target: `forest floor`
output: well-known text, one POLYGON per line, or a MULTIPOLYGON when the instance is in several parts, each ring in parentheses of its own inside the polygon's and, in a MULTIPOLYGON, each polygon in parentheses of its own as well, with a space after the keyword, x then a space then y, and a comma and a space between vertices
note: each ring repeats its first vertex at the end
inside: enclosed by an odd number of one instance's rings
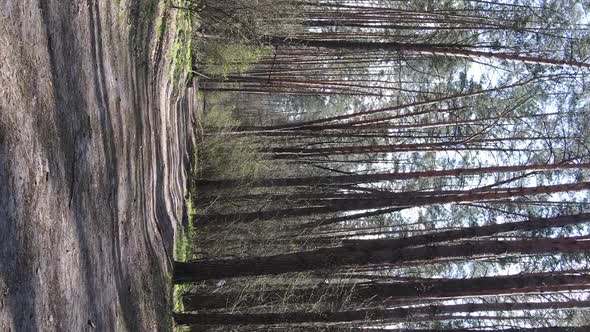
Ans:
POLYGON ((190 62, 190 24, 181 12, 176 12, 157 0, 83 0, 73 1, 5 0, 0 3, 0 331, 166 331, 172 328, 171 270, 175 231, 182 218, 191 139, 192 99, 182 85, 190 62))

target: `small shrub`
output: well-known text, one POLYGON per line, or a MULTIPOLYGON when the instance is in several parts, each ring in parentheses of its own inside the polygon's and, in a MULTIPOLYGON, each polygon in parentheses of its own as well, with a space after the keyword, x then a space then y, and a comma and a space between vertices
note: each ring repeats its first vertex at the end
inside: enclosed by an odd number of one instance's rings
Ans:
POLYGON ((203 115, 202 123, 202 127, 206 130, 211 131, 226 131, 231 130, 236 127, 240 125, 240 121, 233 118, 232 112, 227 110, 223 106, 219 105, 213 105, 210 110, 203 115))
POLYGON ((223 45, 221 44, 210 42, 207 48, 204 61, 206 73, 212 76, 224 78, 234 73, 241 74, 247 71, 256 63, 266 56, 272 54, 272 47, 268 46, 259 46, 242 43, 228 44, 223 45))
POLYGON ((258 150, 258 144, 253 138, 243 137, 229 133, 232 129, 239 125, 239 121, 234 119, 231 111, 226 108, 216 105, 209 110, 203 117, 202 124, 204 131, 197 148, 197 157, 198 163, 197 175, 202 178, 238 178, 246 180, 259 178, 267 166, 265 162, 261 160, 260 154, 258 150))

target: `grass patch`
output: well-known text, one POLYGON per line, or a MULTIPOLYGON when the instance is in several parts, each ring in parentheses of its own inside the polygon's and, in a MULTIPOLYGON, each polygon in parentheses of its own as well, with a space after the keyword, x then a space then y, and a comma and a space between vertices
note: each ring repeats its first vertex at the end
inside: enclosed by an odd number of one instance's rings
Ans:
MULTIPOLYGON (((192 197, 189 195, 185 202, 187 210, 188 220, 186 227, 179 227, 178 234, 175 239, 174 252, 174 261, 188 261, 194 259, 194 246, 196 233, 193 220, 195 213, 192 197)), ((173 307, 174 311, 179 312, 183 311, 184 309, 182 302, 182 295, 188 291, 189 284, 173 285, 173 307)), ((172 285, 172 278, 170 278, 170 282, 172 285)))
MULTIPOLYGON (((176 10, 175 31, 175 35, 168 51, 169 69, 170 79, 175 87, 179 86, 190 79, 192 75, 192 64, 193 58, 192 39, 194 24, 193 16, 190 12, 183 10, 176 10)), ((181 6, 185 5, 183 0, 176 5, 181 6)), ((166 29, 165 25, 160 25, 160 29, 166 29)))
POLYGON ((192 244, 194 240, 195 232, 193 217, 195 210, 193 207, 192 199, 189 194, 189 197, 185 203, 187 207, 188 220, 187 224, 185 228, 181 228, 178 230, 182 233, 177 237, 175 242, 174 255, 175 260, 180 261, 185 261, 193 259, 194 250, 192 244))

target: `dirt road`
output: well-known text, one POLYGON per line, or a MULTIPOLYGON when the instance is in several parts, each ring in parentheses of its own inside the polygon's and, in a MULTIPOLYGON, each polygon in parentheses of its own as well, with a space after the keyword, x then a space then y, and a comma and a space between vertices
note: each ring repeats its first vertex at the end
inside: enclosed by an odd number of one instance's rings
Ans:
POLYGON ((182 96, 173 97, 167 71, 166 48, 174 32, 171 23, 160 39, 154 31, 153 23, 159 14, 172 22, 173 14, 158 6, 157 1, 121 0, 0 0, 0 331, 130 331, 168 330, 170 326, 169 281, 174 229, 181 218, 187 162, 187 138, 190 110, 182 96))

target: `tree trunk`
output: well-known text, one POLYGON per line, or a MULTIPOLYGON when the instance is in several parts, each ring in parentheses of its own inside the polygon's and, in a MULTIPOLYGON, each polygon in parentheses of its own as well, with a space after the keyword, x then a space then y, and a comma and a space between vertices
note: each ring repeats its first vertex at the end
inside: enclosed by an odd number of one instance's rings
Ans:
MULTIPOLYGON (((584 168, 590 168, 590 163, 574 164, 557 163, 553 164, 541 164, 527 165, 505 166, 495 166, 475 168, 460 168, 444 170, 438 170, 407 172, 397 172, 353 175, 322 176, 262 179, 248 182, 248 185, 254 187, 276 187, 299 186, 314 186, 323 185, 346 184, 373 183, 371 182, 402 180, 447 176, 452 176, 456 177, 466 175, 474 175, 494 173, 554 170, 584 168)), ((197 180, 196 184, 199 189, 222 189, 233 188, 241 184, 243 180, 237 179, 229 179, 227 180, 197 180)))
POLYGON ((541 77, 531 79, 522 81, 516 83, 494 88, 464 93, 416 102, 404 104, 396 106, 370 110, 348 114, 332 116, 319 119, 282 125, 260 127, 256 130, 268 130, 291 129, 312 129, 311 126, 317 126, 318 124, 336 121, 347 120, 354 118, 388 112, 401 110, 414 107, 422 107, 448 101, 470 97, 474 97, 482 94, 491 93, 526 85, 538 79, 541 79, 541 77))
POLYGON ((552 218, 545 218, 531 219, 523 221, 481 226, 468 227, 456 230, 437 232, 403 238, 385 239, 361 240, 354 239, 350 240, 344 240, 343 244, 349 246, 353 246, 364 249, 373 250, 388 248, 402 248, 410 246, 417 246, 444 242, 462 239, 488 236, 513 231, 531 231, 546 228, 567 226, 590 221, 590 213, 583 213, 581 214, 560 216, 552 218))
POLYGON ((317 47, 342 50, 385 51, 405 52, 449 57, 470 58, 482 58, 529 63, 534 64, 565 67, 590 68, 590 64, 576 61, 552 59, 544 57, 520 55, 510 53, 478 51, 452 45, 440 44, 420 44, 389 42, 371 42, 336 40, 311 40, 292 38, 271 37, 270 40, 274 45, 290 45, 294 44, 303 45, 309 47, 317 47))
POLYGON ((556 309, 569 308, 585 308, 590 307, 590 302, 582 302, 571 301, 567 302, 507 303, 464 304, 454 305, 448 305, 387 309, 373 309, 319 313, 307 312, 266 313, 254 314, 236 314, 214 313, 195 314, 175 313, 174 317, 177 324, 184 325, 194 324, 209 325, 260 325, 283 324, 322 323, 355 322, 378 320, 403 320, 419 316, 425 316, 429 318, 434 318, 438 315, 466 312, 468 313, 479 312, 556 309))
POLYGON ((413 262, 431 262, 443 259, 454 259, 464 257, 477 257, 487 255, 502 255, 568 253, 582 251, 590 249, 590 241, 571 238, 563 239, 548 239, 509 241, 472 241, 454 245, 436 245, 413 248, 370 250, 348 246, 332 248, 323 248, 305 252, 296 252, 270 256, 189 262, 174 262, 174 282, 179 283, 193 282, 211 279, 263 275, 274 275, 291 272, 300 272, 321 269, 331 269, 347 266, 377 264, 401 264, 413 262))
POLYGON ((542 292, 553 292, 569 290, 581 290, 590 288, 590 276, 586 274, 580 275, 570 275, 563 273, 532 274, 458 279, 437 279, 431 278, 417 281, 399 282, 353 283, 335 284, 329 285, 323 284, 313 287, 294 289, 277 289, 246 293, 238 292, 205 295, 197 293, 193 294, 187 294, 183 299, 185 309, 190 311, 199 310, 224 308, 235 303, 240 299, 241 304, 251 307, 266 304, 279 303, 300 304, 320 302, 337 305, 344 302, 362 305, 385 306, 407 305, 407 301, 412 299, 427 300, 489 296, 495 296, 507 294, 526 294, 542 292))
POLYGON ((227 214, 212 214, 195 217, 203 224, 215 223, 213 224, 240 222, 244 223, 290 217, 300 217, 320 214, 362 210, 366 210, 398 207, 402 208, 424 206, 437 204, 460 203, 494 200, 531 195, 584 190, 590 188, 590 182, 581 182, 577 183, 530 187, 510 188, 479 190, 470 190, 446 192, 440 191, 434 191, 391 193, 384 195, 366 195, 366 199, 341 199, 329 205, 251 212, 227 214))

